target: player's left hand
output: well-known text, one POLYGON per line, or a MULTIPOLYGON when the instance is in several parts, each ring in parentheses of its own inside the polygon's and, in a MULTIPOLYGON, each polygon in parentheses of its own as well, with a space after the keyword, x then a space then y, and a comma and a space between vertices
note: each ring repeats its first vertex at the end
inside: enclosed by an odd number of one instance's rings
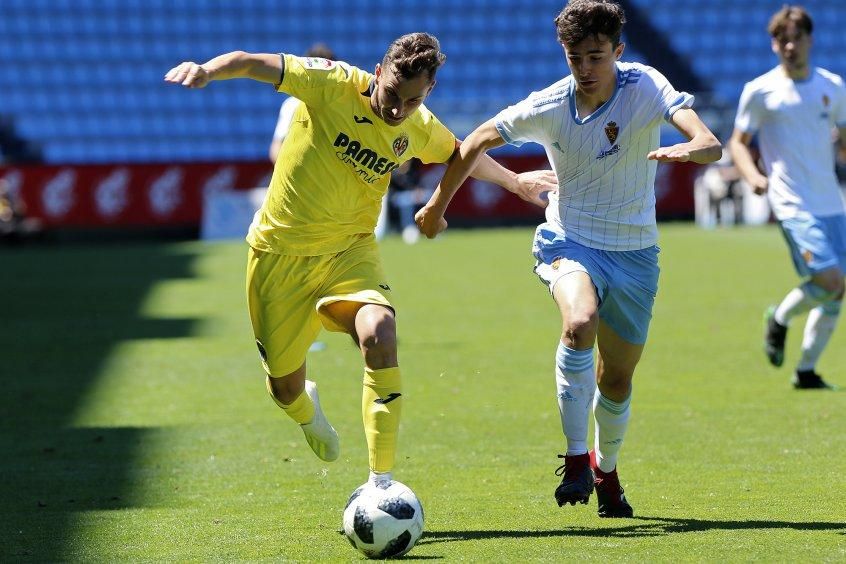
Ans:
POLYGON ((655 160, 661 162, 688 162, 690 159, 690 151, 686 144, 679 144, 668 147, 661 147, 656 150, 650 152, 647 156, 647 160, 655 160))
POLYGON ((427 204, 415 214, 415 221, 419 229, 427 238, 432 239, 445 230, 448 225, 442 214, 439 213, 427 204))
POLYGON ((553 192, 558 190, 558 181, 555 172, 551 170, 536 170, 521 173, 517 175, 518 184, 514 193, 519 196, 523 200, 543 208, 547 206, 549 202, 549 192, 553 192))

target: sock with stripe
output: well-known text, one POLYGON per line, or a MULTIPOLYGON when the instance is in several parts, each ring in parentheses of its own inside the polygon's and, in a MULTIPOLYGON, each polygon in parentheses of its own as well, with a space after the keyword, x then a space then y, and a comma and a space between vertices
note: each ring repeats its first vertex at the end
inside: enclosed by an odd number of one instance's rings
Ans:
POLYGON ((556 354, 556 380, 558 404, 562 427, 567 443, 567 455, 587 454, 587 441, 590 410, 596 386, 593 348, 582 350, 570 349, 560 342, 556 354))
POLYGON ((377 473, 387 473, 392 470, 395 460, 398 431, 402 408, 401 377, 399 367, 372 370, 366 367, 363 382, 362 413, 368 449, 370 470, 377 473))
POLYGON ((619 451, 622 445, 630 416, 630 407, 631 395, 622 402, 614 402, 603 395, 598 389, 595 395, 593 406, 595 425, 595 444, 596 460, 599 467, 603 472, 610 472, 615 469, 619 451))

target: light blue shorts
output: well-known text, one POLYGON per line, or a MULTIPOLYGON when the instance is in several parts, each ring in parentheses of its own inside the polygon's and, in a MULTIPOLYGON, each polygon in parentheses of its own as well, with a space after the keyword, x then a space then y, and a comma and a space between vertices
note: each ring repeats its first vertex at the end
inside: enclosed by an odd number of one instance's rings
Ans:
POLYGON ((634 344, 645 344, 659 280, 658 256, 660 249, 655 245, 644 249, 629 251, 607 251, 588 247, 566 239, 566 235, 553 229, 547 223, 537 227, 532 251, 537 261, 534 271, 552 294, 555 284, 565 275, 579 271, 587 273, 596 289, 599 304, 599 316, 606 323, 623 339, 634 344))
POLYGON ((788 245, 795 268, 799 275, 803 277, 811 276, 834 267, 838 267, 846 273, 846 215, 842 214, 832 216, 818 217, 805 213, 801 213, 794 217, 780 222, 781 231, 788 245))

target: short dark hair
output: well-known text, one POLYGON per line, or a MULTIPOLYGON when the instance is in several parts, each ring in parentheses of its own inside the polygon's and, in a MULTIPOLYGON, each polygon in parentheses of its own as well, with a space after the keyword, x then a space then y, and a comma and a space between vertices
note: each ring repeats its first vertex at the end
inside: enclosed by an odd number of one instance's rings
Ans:
POLYGON ((813 30, 813 23, 811 18, 807 11, 801 6, 797 5, 785 5, 771 17, 767 29, 770 36, 774 38, 780 36, 784 31, 788 23, 792 21, 809 35, 811 35, 813 30))
POLYGON ((309 47, 305 54, 306 57, 317 57, 331 60, 335 60, 335 55, 331 48, 327 44, 320 42, 314 44, 309 47))
POLYGON ((433 81, 437 70, 446 61, 446 55, 441 52, 439 41, 433 36, 427 33, 418 32, 404 35, 393 41, 384 56, 381 64, 383 68, 390 69, 396 74, 405 79, 415 78, 425 73, 433 81))
POLYGON ((623 26, 626 21, 623 9, 618 3, 612 0, 571 0, 555 19, 555 23, 559 42, 566 46, 576 45, 588 37, 598 37, 600 34, 606 36, 615 48, 620 42, 623 26))

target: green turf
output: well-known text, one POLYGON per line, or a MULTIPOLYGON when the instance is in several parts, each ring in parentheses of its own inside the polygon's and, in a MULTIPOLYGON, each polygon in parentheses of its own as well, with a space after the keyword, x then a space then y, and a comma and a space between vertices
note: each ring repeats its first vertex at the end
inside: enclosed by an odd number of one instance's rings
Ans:
MULTIPOLYGON (((703 231, 687 225, 667 225, 662 227, 662 276, 650 341, 635 379, 634 412, 620 463, 621 479, 637 515, 634 519, 600 520, 594 505, 560 508, 554 504, 556 453, 563 451, 552 372, 559 325, 557 310, 531 271, 530 229, 451 231, 442 239, 409 247, 393 236, 383 244, 386 269, 396 298, 405 402, 397 478, 413 487, 425 505, 428 529, 410 557, 487 562, 558 561, 842 561, 846 559, 845 392, 792 391, 788 372, 798 356, 801 322, 790 332, 786 366, 779 370, 767 366, 761 348, 761 312, 796 283, 783 242, 774 228, 703 231)), ((320 385, 322 405, 343 439, 341 460, 327 465, 314 458, 296 427, 267 398, 245 308, 243 277, 246 250, 242 243, 207 244, 197 242, 0 249, 0 383, 0 453, 0 561, 223 561, 246 560, 349 561, 361 558, 337 532, 346 496, 366 478, 366 455, 359 413, 361 360, 346 336, 323 333, 327 349, 310 355, 310 372, 320 385)), ((818 370, 846 388, 846 330, 835 334, 818 370)))

